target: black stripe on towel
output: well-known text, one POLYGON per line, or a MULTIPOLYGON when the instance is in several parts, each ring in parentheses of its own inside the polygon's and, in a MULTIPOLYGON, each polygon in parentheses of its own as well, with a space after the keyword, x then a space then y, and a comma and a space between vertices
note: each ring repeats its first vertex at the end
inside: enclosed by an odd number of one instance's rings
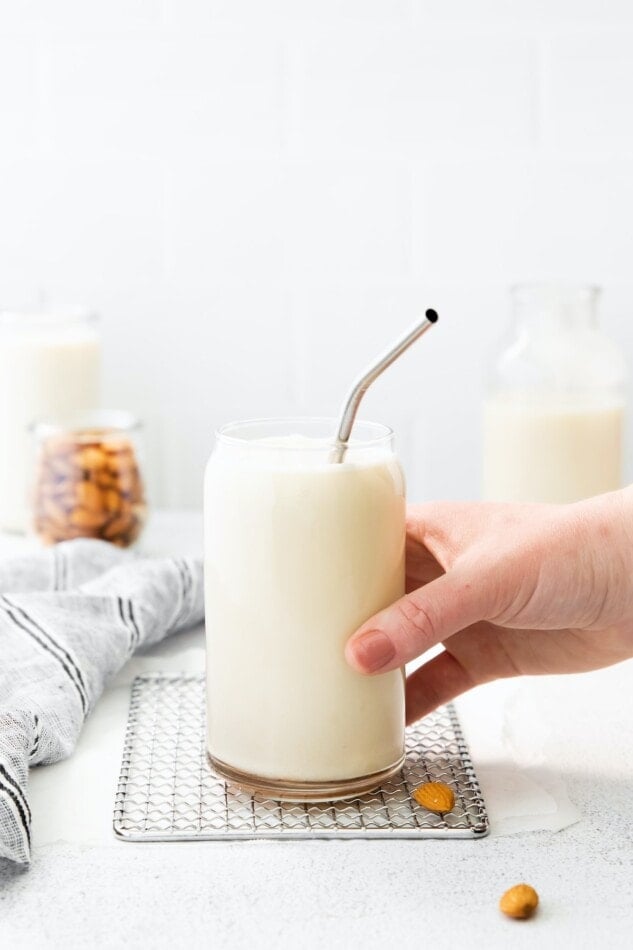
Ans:
POLYGON ((78 664, 67 650, 22 607, 14 603, 5 596, 2 598, 10 607, 18 612, 26 622, 30 623, 35 630, 49 641, 50 645, 57 650, 63 656, 74 672, 79 686, 83 694, 86 704, 86 710, 88 705, 88 693, 81 669, 78 664))
MULTIPOLYGON (((0 604, 15 625, 32 637, 44 650, 57 660, 64 670, 75 687, 79 696, 83 712, 87 713, 87 699, 80 683, 78 683, 70 668, 61 656, 50 647, 52 646, 40 637, 14 614, 13 610, 3 604, 0 604)), ((10 603, 5 598, 1 598, 6 604, 10 603)), ((56 644, 51 640, 52 645, 56 644)))
POLYGON ((181 561, 185 576, 184 591, 184 598, 187 611, 189 610, 192 586, 193 586, 193 581, 189 563, 185 558, 181 561))
POLYGON ((125 603, 119 595, 117 598, 118 612, 124 628, 127 632, 129 637, 129 651, 130 655, 134 652, 135 644, 135 630, 131 625, 125 611, 125 603))
POLYGON ((40 735, 39 717, 34 714, 35 737, 32 748, 30 754, 30 758, 33 759, 37 752, 39 747, 40 735))
POLYGON ((17 810, 20 817, 22 826, 27 838, 29 849, 31 843, 29 822, 20 801, 11 787, 5 784, 0 779, 0 793, 4 792, 13 802, 17 810))
POLYGON ((177 569, 179 574, 181 583, 180 592, 180 605, 172 623, 171 629, 176 628, 185 618, 188 611, 188 596, 191 583, 190 572, 186 560, 181 558, 172 560, 177 569))
POLYGON ((32 817, 28 803, 20 786, 14 778, 8 771, 2 763, 0 763, 0 776, 4 777, 6 787, 11 786, 19 797, 22 803, 30 821, 32 817))
POLYGON ((129 616, 135 633, 135 647, 139 645, 141 638, 140 630, 137 624, 134 614, 132 602, 133 601, 129 600, 127 602, 129 616))

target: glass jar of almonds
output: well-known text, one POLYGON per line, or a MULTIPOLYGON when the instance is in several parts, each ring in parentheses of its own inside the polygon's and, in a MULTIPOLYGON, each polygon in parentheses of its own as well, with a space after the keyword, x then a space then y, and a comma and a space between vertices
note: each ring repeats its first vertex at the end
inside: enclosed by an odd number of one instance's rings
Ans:
POLYGON ((139 466, 141 425, 134 416, 126 412, 94 411, 51 423, 38 423, 33 428, 36 444, 35 474, 32 495, 34 530, 46 545, 81 537, 102 539, 121 547, 128 547, 138 539, 146 518, 145 492, 139 466))

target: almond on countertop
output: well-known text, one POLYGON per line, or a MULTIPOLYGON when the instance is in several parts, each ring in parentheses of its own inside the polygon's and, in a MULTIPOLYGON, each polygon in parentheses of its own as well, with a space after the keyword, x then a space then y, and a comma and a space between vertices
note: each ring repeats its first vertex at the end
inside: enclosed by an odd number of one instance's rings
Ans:
POLYGON ((538 906, 539 898, 535 889, 531 886, 524 883, 520 883, 507 890, 502 896, 499 903, 500 910, 506 915, 515 919, 526 919, 532 916, 538 906))

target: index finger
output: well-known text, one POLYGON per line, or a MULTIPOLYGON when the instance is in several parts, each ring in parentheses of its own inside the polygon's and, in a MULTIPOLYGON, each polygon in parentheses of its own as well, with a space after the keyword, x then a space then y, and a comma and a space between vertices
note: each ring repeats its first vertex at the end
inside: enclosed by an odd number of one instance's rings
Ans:
POLYGON ((367 621, 347 642, 345 654, 350 665, 361 673, 382 673, 402 666, 459 631, 486 617, 488 602, 486 585, 469 572, 454 569, 405 596, 367 621))

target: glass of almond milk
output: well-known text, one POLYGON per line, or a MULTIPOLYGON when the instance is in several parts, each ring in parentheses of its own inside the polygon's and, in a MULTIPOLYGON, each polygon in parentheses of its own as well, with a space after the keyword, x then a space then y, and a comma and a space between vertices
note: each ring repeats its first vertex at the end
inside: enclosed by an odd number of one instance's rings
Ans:
POLYGON ((353 671, 343 658, 346 640, 368 618, 404 594, 405 491, 402 471, 394 451, 392 430, 377 424, 358 422, 342 463, 331 461, 335 419, 280 419, 229 424, 220 430, 205 474, 205 566, 207 651, 208 752, 215 770, 245 788, 279 799, 310 801, 350 797, 376 787, 402 766, 404 737, 404 674, 401 669, 367 678, 353 671))

